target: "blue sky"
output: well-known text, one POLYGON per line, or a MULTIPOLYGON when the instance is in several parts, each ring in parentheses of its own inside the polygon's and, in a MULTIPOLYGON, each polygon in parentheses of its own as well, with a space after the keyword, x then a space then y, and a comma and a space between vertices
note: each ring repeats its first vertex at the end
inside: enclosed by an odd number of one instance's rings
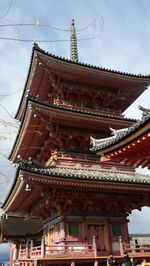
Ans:
MULTIPOLYGON (((79 61, 90 64, 123 71, 128 72, 146 74, 150 74, 150 0, 144 0, 140 1, 134 0, 75 0, 43 0, 39 1, 31 0, 22 1, 16 0, 0 0, 0 51, 1 56, 0 87, 0 95, 9 95, 4 97, 0 96, 0 119, 11 122, 13 126, 5 126, 0 123, 0 136, 6 136, 10 139, 4 141, 0 140, 0 171, 8 177, 8 182, 4 184, 0 184, 0 201, 4 200, 11 186, 14 177, 15 169, 4 156, 9 154, 15 135, 17 124, 13 118, 17 110, 26 79, 31 56, 32 42, 7 41, 1 39, 5 37, 32 40, 69 40, 69 32, 64 30, 69 30, 71 18, 74 18, 77 30, 90 25, 86 30, 77 31, 77 35, 78 39, 98 36, 90 40, 78 40, 78 45, 79 61), (59 28, 60 30, 52 30, 51 28, 31 26, 4 27, 3 25, 17 23, 21 24, 26 23, 36 24, 37 20, 41 25, 45 24, 59 28)), ((149 225, 150 210, 146 207, 142 212, 134 211, 130 218, 131 222, 130 227, 130 232, 150 232, 149 225)), ((47 42, 39 43, 40 47, 53 54, 68 58, 70 57, 69 45, 69 41, 59 42, 47 42)), ((145 107, 149 107, 150 92, 148 89, 125 113, 127 117, 140 118, 140 111, 136 108, 140 104, 145 107)), ((0 174, 0 182, 5 181, 5 177, 0 174)))

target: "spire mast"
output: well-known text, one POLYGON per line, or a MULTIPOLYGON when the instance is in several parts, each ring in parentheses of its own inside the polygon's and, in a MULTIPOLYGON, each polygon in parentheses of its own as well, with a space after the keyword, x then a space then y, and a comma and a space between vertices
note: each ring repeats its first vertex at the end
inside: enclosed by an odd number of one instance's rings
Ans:
POLYGON ((70 36, 70 57, 71 61, 76 62, 78 62, 78 58, 77 43, 76 32, 74 24, 74 19, 71 20, 70 36))

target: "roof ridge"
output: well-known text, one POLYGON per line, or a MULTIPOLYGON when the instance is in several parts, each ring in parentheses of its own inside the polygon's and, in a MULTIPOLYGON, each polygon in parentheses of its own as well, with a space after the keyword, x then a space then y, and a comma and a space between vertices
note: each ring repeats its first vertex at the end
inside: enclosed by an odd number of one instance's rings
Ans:
POLYGON ((132 77, 141 78, 150 78, 150 74, 145 75, 141 74, 137 74, 129 72, 114 70, 116 69, 112 69, 104 67, 99 67, 99 66, 86 63, 81 62, 79 61, 77 62, 67 58, 53 54, 48 52, 43 49, 40 48, 37 43, 34 43, 33 50, 36 50, 40 52, 45 54, 46 55, 50 56, 56 59, 63 60, 61 61, 66 61, 73 64, 83 66, 90 68, 91 68, 107 72, 115 73, 120 75, 124 75, 132 77))

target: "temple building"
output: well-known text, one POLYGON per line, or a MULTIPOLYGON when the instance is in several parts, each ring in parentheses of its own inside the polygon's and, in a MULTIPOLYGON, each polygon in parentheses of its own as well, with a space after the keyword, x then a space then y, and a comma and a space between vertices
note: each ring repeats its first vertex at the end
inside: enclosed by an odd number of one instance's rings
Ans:
POLYGON ((150 179, 148 175, 136 174, 135 169, 138 165, 149 166, 149 148, 145 149, 149 144, 149 111, 144 110, 142 120, 138 121, 124 117, 123 112, 148 88, 150 81, 150 75, 138 75, 116 71, 80 63, 78 57, 75 27, 72 20, 71 31, 71 60, 65 59, 46 52, 34 44, 29 70, 24 90, 16 117, 20 122, 20 127, 9 159, 18 166, 15 179, 11 189, 3 205, 4 214, 1 218, 1 241, 11 241, 11 247, 10 266, 57 265, 86 266, 104 264, 110 253, 114 255, 117 262, 121 261, 125 249, 135 258, 150 258, 150 245, 140 246, 131 245, 128 229, 128 215, 135 209, 140 209, 144 206, 150 206, 150 179), (110 128, 113 128, 114 136, 110 135, 110 128))
POLYGON ((143 112, 142 119, 138 121, 131 126, 120 130, 111 129, 113 136, 106 138, 97 140, 91 137, 91 142, 92 146, 91 150, 96 151, 101 157, 101 161, 105 161, 108 160, 112 162, 118 161, 123 164, 129 165, 135 167, 141 166, 142 168, 146 167, 150 170, 150 109, 145 109, 140 106, 139 107, 143 112))

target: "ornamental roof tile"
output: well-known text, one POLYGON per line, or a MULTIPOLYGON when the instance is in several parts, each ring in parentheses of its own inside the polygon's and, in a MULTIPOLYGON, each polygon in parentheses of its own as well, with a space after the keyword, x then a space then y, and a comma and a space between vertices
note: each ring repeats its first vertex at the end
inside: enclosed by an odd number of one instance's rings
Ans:
POLYGON ((21 160, 17 163, 19 163, 19 169, 22 170, 28 171, 33 173, 38 174, 49 176, 64 178, 73 179, 87 180, 92 181, 100 181, 113 182, 124 183, 145 184, 150 184, 150 176, 148 175, 143 175, 135 173, 127 172, 107 171, 101 170, 96 170, 69 168, 52 166, 44 167, 38 165, 34 163, 30 160, 28 162, 26 161, 21 161, 21 160))
POLYGON ((92 147, 90 150, 93 151, 98 151, 107 147, 117 142, 126 137, 135 131, 139 128, 145 123, 147 123, 150 118, 150 109, 146 109, 140 106, 139 107, 139 108, 142 112, 143 110, 142 118, 143 119, 139 120, 135 123, 129 127, 127 128, 117 130, 110 128, 110 129, 112 132, 113 136, 111 137, 100 139, 95 139, 92 137, 90 138, 92 147))

